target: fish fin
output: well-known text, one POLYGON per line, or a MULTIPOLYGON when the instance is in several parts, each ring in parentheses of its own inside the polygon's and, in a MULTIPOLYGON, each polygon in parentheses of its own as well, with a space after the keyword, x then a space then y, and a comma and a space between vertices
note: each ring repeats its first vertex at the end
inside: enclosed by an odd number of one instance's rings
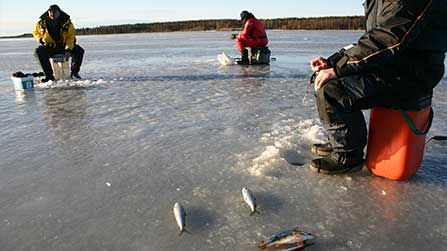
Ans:
POLYGON ((263 239, 258 245, 257 243, 257 247, 260 249, 266 249, 267 248, 267 244, 263 239))
POLYGON ((255 209, 255 210, 250 213, 250 216, 253 216, 256 212, 256 214, 260 215, 260 212, 259 211, 255 209))

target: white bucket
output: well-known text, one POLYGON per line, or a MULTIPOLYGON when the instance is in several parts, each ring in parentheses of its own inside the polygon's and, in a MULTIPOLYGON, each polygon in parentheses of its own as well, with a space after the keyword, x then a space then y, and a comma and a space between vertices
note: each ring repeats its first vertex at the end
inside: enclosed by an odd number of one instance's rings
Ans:
POLYGON ((33 89, 34 87, 34 77, 32 76, 29 76, 25 77, 21 77, 23 78, 15 77, 11 77, 12 82, 13 81, 15 89, 18 90, 24 90, 33 89))
POLYGON ((53 70, 53 73, 55 80, 63 80, 70 79, 71 77, 71 73, 69 67, 71 63, 71 58, 70 56, 67 60, 65 57, 66 56, 62 54, 58 54, 49 59, 53 70))

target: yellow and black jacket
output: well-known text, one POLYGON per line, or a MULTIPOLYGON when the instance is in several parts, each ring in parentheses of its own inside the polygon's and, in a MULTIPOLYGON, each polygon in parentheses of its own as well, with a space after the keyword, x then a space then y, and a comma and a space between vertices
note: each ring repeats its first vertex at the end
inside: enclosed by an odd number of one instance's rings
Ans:
POLYGON ((38 42, 48 46, 56 48, 56 47, 63 46, 65 50, 72 51, 74 47, 76 39, 76 32, 69 15, 62 11, 57 21, 56 25, 52 26, 50 24, 51 21, 49 17, 47 12, 41 15, 40 19, 35 26, 33 32, 33 36, 38 42), (50 35, 53 34, 53 36, 50 35))
POLYGON ((328 58, 330 64, 334 69, 338 77, 358 74, 383 72, 395 70, 393 63, 404 61, 398 57, 413 58, 415 61, 421 53, 430 54, 430 60, 436 59, 439 63, 443 63, 445 54, 447 50, 447 0, 366 0, 364 4, 366 20, 366 31, 356 44, 346 50, 342 50, 328 58))

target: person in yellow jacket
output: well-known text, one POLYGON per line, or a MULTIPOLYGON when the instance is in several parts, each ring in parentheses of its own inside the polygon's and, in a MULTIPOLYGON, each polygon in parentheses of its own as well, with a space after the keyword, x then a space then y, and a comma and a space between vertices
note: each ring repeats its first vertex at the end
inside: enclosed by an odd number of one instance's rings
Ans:
POLYGON ((53 71, 50 62, 50 58, 56 54, 64 54, 66 58, 72 56, 71 71, 71 75, 73 79, 82 79, 79 75, 80 67, 82 63, 84 52, 83 48, 76 44, 76 31, 70 19, 70 16, 61 10, 58 5, 51 5, 48 10, 40 16, 40 19, 35 26, 33 32, 33 37, 40 43, 39 47, 35 49, 35 55, 41 66, 46 76, 41 82, 47 82, 54 79, 53 71))

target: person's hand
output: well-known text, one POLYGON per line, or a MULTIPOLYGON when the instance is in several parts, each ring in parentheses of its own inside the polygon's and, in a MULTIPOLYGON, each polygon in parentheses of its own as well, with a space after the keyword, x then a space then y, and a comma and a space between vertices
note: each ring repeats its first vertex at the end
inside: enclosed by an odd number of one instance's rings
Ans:
POLYGON ((231 41, 232 40, 236 39, 238 34, 231 34, 230 37, 231 41))
POLYGON ((72 53, 70 51, 66 50, 65 53, 65 60, 69 60, 67 59, 72 56, 72 53))
POLYGON ((322 71, 320 70, 328 69, 329 65, 328 64, 327 59, 326 59, 322 57, 316 57, 318 58, 314 58, 311 62, 311 68, 314 73, 317 72, 322 71))
POLYGON ((39 40, 39 43, 44 46, 45 44, 45 43, 41 37, 39 40))
POLYGON ((329 80, 337 78, 337 76, 333 68, 328 68, 330 69, 326 69, 320 70, 315 80, 315 91, 319 90, 322 87, 326 84, 329 80))

